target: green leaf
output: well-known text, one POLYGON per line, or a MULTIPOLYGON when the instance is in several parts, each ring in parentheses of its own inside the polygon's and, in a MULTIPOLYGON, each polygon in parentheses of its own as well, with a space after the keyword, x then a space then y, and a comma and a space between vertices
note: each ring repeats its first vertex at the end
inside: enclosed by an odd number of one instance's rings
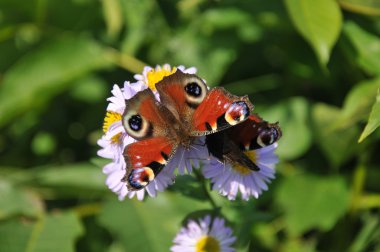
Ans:
POLYGON ((348 39, 353 47, 353 51, 350 47, 348 53, 356 52, 354 56, 356 61, 361 67, 363 69, 370 74, 375 75, 380 75, 380 40, 378 36, 374 34, 369 33, 354 22, 345 22, 343 29, 344 34, 348 39))
POLYGON ((314 50, 321 64, 326 65, 329 59, 332 48, 335 44, 339 36, 342 24, 342 16, 338 4, 335 0, 285 0, 286 7, 293 23, 299 32, 308 42, 314 50))
POLYGON ((308 120, 309 110, 309 105, 305 98, 298 97, 294 97, 286 101, 275 104, 270 109, 263 111, 254 111, 261 115, 266 120, 270 122, 279 122, 283 133, 282 137, 279 141, 279 146, 276 152, 278 153, 281 158, 288 159, 294 159, 304 154, 309 148, 312 142, 312 133, 310 129, 308 120))
POLYGON ((34 193, 32 191, 16 187, 7 181, 5 180, 0 180, 0 220, 7 218, 14 215, 23 215, 32 217, 36 217, 43 213, 43 203, 41 199, 34 193))
POLYGON ((0 226, 0 251, 15 252, 25 251, 32 252, 52 251, 59 252, 66 252, 75 251, 75 240, 83 233, 83 229, 77 216, 72 212, 66 212, 62 213, 57 213, 45 216, 35 221, 24 221, 20 219, 14 219, 3 222, 0 226))
POLYGON ((55 136, 51 134, 46 132, 39 132, 34 138, 31 144, 32 149, 35 154, 40 155, 47 155, 51 154, 55 151, 56 147, 56 141, 55 136))
POLYGON ((183 176, 178 176, 176 179, 176 183, 169 187, 168 190, 173 191, 179 192, 183 195, 194 199, 203 200, 207 200, 207 196, 205 193, 201 183, 199 183, 199 180, 194 177, 190 175, 181 175, 183 176))
POLYGON ((330 162, 333 167, 338 167, 345 161, 352 157, 356 150, 358 146, 356 142, 357 137, 359 134, 358 126, 354 125, 348 128, 335 128, 334 126, 336 118, 339 118, 341 112, 338 108, 324 104, 320 103, 315 105, 314 106, 312 112, 313 124, 316 135, 316 141, 319 146, 330 162))
POLYGON ((377 214, 371 215, 367 213, 365 214, 367 215, 362 216, 364 223, 363 227, 362 227, 357 236, 353 242, 349 250, 350 252, 363 251, 369 251, 368 247, 376 231, 376 229, 379 229, 379 220, 378 216, 375 215, 377 214))
POLYGON ((71 96, 80 101, 83 101, 92 104, 98 103, 100 101, 104 100, 104 96, 105 97, 108 95, 109 91, 109 87, 106 82, 102 79, 92 75, 87 75, 83 78, 78 79, 70 90, 70 92, 71 96))
POLYGON ((89 190, 93 190, 106 189, 105 182, 105 176, 102 172, 101 169, 92 164, 86 163, 79 163, 75 164, 62 166, 44 167, 40 169, 36 169, 35 172, 37 180, 40 185, 54 187, 62 187, 73 188, 77 189, 80 188, 89 190))
POLYGON ((372 80, 360 82, 353 88, 345 98, 343 106, 341 115, 335 119, 334 128, 347 128, 368 117, 371 110, 371 107, 376 97, 376 93, 380 86, 380 77, 372 80))
POLYGON ((99 217, 100 223, 110 231, 116 239, 120 241, 125 247, 127 251, 139 251, 143 252, 158 251, 168 251, 177 232, 179 231, 182 218, 192 211, 203 209, 209 205, 205 202, 201 202, 190 199, 177 194, 160 193, 157 198, 149 199, 144 202, 139 202, 135 200, 127 200, 126 202, 112 201, 106 203, 99 217))
POLYGON ((155 33, 159 30, 162 32, 164 22, 157 17, 157 12, 155 8, 156 6, 154 1, 144 0, 122 0, 121 3, 123 17, 125 18, 126 30, 125 36, 121 42, 122 44, 122 51, 129 54, 134 55, 147 40, 149 34, 155 34, 154 37, 160 35, 155 33), (154 23, 154 26, 149 25, 154 23), (145 15, 141 15, 142 12, 145 15))
POLYGON ((284 252, 316 252, 316 246, 315 242, 311 241, 304 240, 299 238, 293 238, 285 240, 281 247, 281 251, 284 252))
POLYGON ((313 228, 318 228, 323 231, 327 231, 331 229, 348 208, 349 198, 349 192, 344 181, 341 177, 319 177, 305 174, 291 177, 288 178, 281 183, 277 191, 277 202, 285 212, 284 217, 287 230, 293 235, 299 235, 313 228))
POLYGON ((119 0, 102 0, 103 12, 104 18, 106 23, 108 36, 112 38, 116 38, 118 36, 123 25, 120 2, 119 0))
POLYGON ((246 79, 223 85, 224 89, 225 88, 232 93, 236 95, 243 95, 252 94, 257 95, 261 92, 275 90, 275 89, 280 87, 282 80, 280 76, 275 74, 269 74, 267 75, 259 76, 254 78, 246 79))
POLYGON ((359 139, 359 142, 361 142, 368 136, 377 129, 380 125, 380 93, 379 90, 376 99, 376 100, 373 106, 369 117, 368 122, 359 139))
POLYGON ((69 87, 75 79, 89 72, 97 69, 104 68, 109 64, 104 51, 99 45, 92 40, 81 36, 74 36, 72 37, 63 37, 52 42, 41 48, 36 50, 22 58, 5 73, 4 78, 0 87, 0 127, 4 125, 24 112, 37 108, 51 99, 56 95, 69 87))
POLYGON ((362 14, 369 15, 380 15, 380 3, 379 1, 367 0, 338 0, 339 4, 346 10, 362 14))

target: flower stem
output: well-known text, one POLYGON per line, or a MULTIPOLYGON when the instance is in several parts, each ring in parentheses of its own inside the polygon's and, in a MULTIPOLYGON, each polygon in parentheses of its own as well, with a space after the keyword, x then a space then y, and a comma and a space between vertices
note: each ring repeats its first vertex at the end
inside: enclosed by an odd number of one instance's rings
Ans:
POLYGON ((99 203, 89 203, 91 204, 86 204, 80 205, 74 208, 73 210, 82 218, 99 214, 101 210, 102 205, 99 203))
POLYGON ((197 169, 194 169, 194 173, 195 173, 197 179, 201 182, 202 186, 202 188, 205 194, 209 200, 212 207, 216 210, 220 208, 216 203, 212 197, 209 191, 206 186, 206 182, 204 178, 201 174, 197 169))
POLYGON ((353 182, 351 196, 351 202, 350 211, 351 216, 355 215, 360 207, 362 194, 363 194, 363 190, 365 182, 367 165, 368 155, 362 154, 364 155, 360 156, 359 162, 354 172, 353 178, 353 182))
POLYGON ((358 207, 361 209, 380 208, 380 194, 369 194, 367 195, 363 195, 360 200, 360 204, 358 207))

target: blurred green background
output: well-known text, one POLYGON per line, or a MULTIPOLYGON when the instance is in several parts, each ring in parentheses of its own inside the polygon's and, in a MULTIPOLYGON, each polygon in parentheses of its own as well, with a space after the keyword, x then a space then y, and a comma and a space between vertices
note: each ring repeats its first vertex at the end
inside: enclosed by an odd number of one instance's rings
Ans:
POLYGON ((284 134, 278 152, 281 161, 277 168, 277 177, 266 192, 257 200, 231 202, 216 193, 211 193, 238 239, 235 245, 238 251, 380 251, 380 157, 380 130, 374 131, 380 125, 380 2, 368 0, 265 0, 221 0, 217 1, 197 0, 32 0, 28 1, 0 0, 0 251, 107 251, 111 252, 134 251, 167 251, 186 216, 210 210, 202 184, 190 175, 182 176, 165 192, 141 202, 134 200, 119 201, 106 187, 101 168, 108 161, 96 157, 96 141, 101 135, 102 122, 112 86, 116 83, 122 86, 125 80, 133 81, 133 74, 141 72, 144 65, 164 64, 194 66, 210 86, 221 85, 236 95, 248 94, 257 112, 269 121, 279 121, 284 134))

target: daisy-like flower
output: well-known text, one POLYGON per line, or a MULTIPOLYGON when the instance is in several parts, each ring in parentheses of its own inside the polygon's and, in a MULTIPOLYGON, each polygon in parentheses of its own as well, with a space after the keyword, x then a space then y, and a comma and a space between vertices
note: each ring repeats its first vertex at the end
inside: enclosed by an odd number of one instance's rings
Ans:
POLYGON ((122 156, 125 146, 136 141, 128 135, 127 135, 121 121, 125 108, 125 100, 131 98, 138 92, 147 88, 147 87, 139 83, 134 83, 125 82, 123 90, 118 85, 114 85, 111 92, 113 96, 107 99, 110 103, 108 105, 106 115, 104 120, 103 129, 104 134, 100 140, 98 140, 98 145, 103 148, 98 151, 98 155, 105 158, 114 159, 117 163, 122 156))
POLYGON ((162 80, 163 78, 172 74, 176 72, 177 69, 185 73, 191 74, 195 74, 198 70, 194 67, 186 68, 184 66, 172 67, 168 64, 164 64, 163 66, 158 65, 154 68, 153 68, 149 66, 144 67, 143 73, 134 75, 134 77, 137 81, 139 84, 148 86, 151 90, 156 91, 155 84, 162 80))
MULTIPOLYGON (((106 115, 103 126, 104 135, 98 140, 98 144, 102 149, 98 150, 98 155, 102 157, 112 159, 112 162, 108 164, 103 168, 103 172, 108 175, 106 183, 109 188, 118 195, 120 200, 123 200, 126 196, 130 198, 137 196, 138 200, 143 200, 146 191, 150 197, 155 197, 158 191, 162 191, 168 186, 173 183, 174 175, 173 175, 175 168, 179 167, 179 173, 183 174, 186 171, 191 172, 192 167, 190 163, 190 158, 198 158, 205 152, 200 150, 202 146, 194 146, 193 151, 189 151, 179 148, 173 158, 161 173, 144 189, 132 192, 127 190, 126 183, 121 181, 125 174, 126 166, 123 155, 124 148, 128 145, 136 141, 136 140, 127 134, 122 124, 122 118, 125 108, 125 101, 133 97, 138 92, 150 87, 155 94, 157 101, 159 97, 155 89, 155 84, 163 79, 164 77, 174 73, 178 69, 187 73, 195 73, 197 69, 193 67, 186 69, 184 66, 172 67, 166 64, 162 67, 157 65, 155 68, 145 67, 142 75, 134 75, 139 80, 135 83, 125 82, 122 89, 118 85, 114 85, 111 92, 113 96, 107 99, 109 102, 106 115)), ((197 160, 192 163, 197 164, 197 160)))
POLYGON ((231 228, 225 226, 225 222, 223 218, 216 218, 212 219, 209 215, 204 218, 197 221, 191 220, 188 222, 187 227, 183 227, 173 240, 174 244, 171 248, 171 252, 231 252, 236 251, 231 246, 237 238, 233 236, 231 228))
POLYGON ((278 145, 277 142, 273 144, 257 150, 247 151, 244 153, 261 169, 258 171, 252 171, 246 167, 235 164, 226 163, 222 163, 214 157, 209 162, 205 164, 202 170, 205 177, 210 178, 213 185, 212 189, 217 191, 224 196, 226 196, 230 200, 235 200, 239 191, 243 200, 248 200, 250 196, 258 198, 260 194, 268 189, 267 185, 275 176, 274 166, 278 163, 278 158, 274 152, 278 145))

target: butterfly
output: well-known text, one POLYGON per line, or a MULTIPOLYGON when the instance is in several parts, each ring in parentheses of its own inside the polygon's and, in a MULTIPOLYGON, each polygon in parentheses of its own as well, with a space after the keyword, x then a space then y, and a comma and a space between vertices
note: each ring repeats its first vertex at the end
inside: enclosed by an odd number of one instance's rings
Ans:
POLYGON ((278 123, 269 123, 261 118, 256 114, 252 114, 243 122, 223 131, 218 132, 214 134, 206 136, 206 144, 209 152, 221 162, 227 162, 231 164, 237 164, 250 169, 253 171, 258 171, 261 169, 243 152, 247 151, 259 149, 277 142, 283 135, 278 123))
POLYGON ((221 87, 209 89, 201 78, 193 74, 186 74, 178 70, 173 74, 165 77, 155 85, 161 101, 156 100, 152 90, 148 89, 139 92, 133 97, 126 101, 126 107, 122 118, 122 122, 127 134, 139 141, 126 146, 123 153, 126 164, 126 173, 122 180, 126 183, 128 189, 133 191, 142 189, 152 181, 172 158, 179 146, 189 149, 191 145, 197 137, 216 133, 242 122, 248 118, 254 108, 247 96, 239 97, 231 94, 221 87))

